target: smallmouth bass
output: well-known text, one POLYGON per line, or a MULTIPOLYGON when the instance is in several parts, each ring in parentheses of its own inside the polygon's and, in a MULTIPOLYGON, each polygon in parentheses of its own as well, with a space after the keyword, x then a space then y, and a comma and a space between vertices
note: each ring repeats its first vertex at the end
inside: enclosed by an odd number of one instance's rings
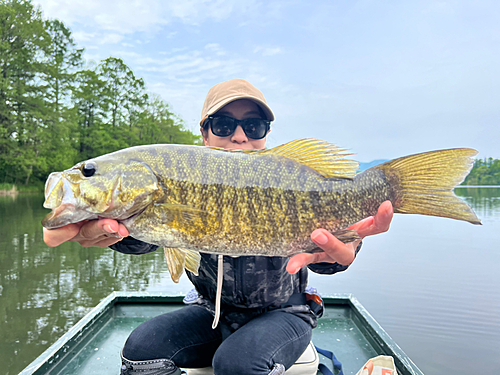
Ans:
POLYGON ((346 158, 346 151, 332 144, 314 139, 301 139, 267 150, 229 150, 206 147, 164 144, 133 147, 82 162, 63 172, 52 173, 46 182, 44 207, 53 210, 41 221, 44 227, 52 229, 84 220, 111 218, 122 222, 134 238, 164 247, 169 269, 173 280, 177 281, 185 268, 197 274, 200 259, 199 252, 238 256, 248 255, 289 257, 298 253, 320 251, 309 237, 315 229, 324 228, 346 243, 359 238, 356 232, 344 229, 369 216, 375 215, 381 202, 391 200, 395 213, 407 213, 446 217, 476 224, 482 224, 470 207, 453 193, 453 188, 462 182, 470 170, 477 151, 465 148, 434 151, 398 158, 376 166, 356 175, 358 163, 346 158))

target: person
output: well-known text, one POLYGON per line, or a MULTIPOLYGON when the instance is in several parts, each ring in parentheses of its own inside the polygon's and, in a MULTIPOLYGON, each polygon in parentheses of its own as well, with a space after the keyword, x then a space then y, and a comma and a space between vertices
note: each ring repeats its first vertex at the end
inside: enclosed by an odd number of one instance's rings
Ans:
MULTIPOLYGON (((307 270, 322 274, 333 274, 345 270, 353 261, 361 246, 360 241, 344 244, 324 229, 317 229, 311 235, 311 239, 323 252, 311 254, 302 253, 289 258, 250 256, 234 257, 224 256, 220 324, 212 330, 217 283, 218 255, 202 254, 198 276, 186 271, 196 290, 195 296, 181 309, 158 316, 142 324, 131 333, 122 351, 122 374, 181 374, 180 368, 195 368, 213 366, 215 374, 266 374, 280 375, 293 365, 309 344, 318 313, 306 299, 307 270)), ((200 125, 204 145, 229 149, 264 149, 274 115, 260 90, 243 79, 233 79, 216 85, 209 90, 203 107, 200 125)), ((103 246, 128 254, 142 254, 154 251, 159 247, 131 238, 124 225, 110 218, 72 224, 53 230, 44 230, 44 239, 47 245, 56 246, 66 241, 77 241, 83 246, 103 246)), ((352 226, 362 238, 388 231, 394 210, 390 202, 383 202, 375 216, 364 219, 352 226)))

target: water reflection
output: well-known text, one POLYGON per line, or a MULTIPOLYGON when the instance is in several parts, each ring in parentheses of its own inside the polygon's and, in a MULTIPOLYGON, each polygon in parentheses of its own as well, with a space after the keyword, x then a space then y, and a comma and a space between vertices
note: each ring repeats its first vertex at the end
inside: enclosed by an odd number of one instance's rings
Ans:
POLYGON ((455 193, 466 201, 474 210, 479 217, 500 217, 500 187, 486 187, 482 188, 466 187, 455 188, 455 193))
MULTIPOLYGON (((75 243, 68 243, 56 248, 48 248, 43 242, 40 221, 48 211, 42 208, 43 197, 39 195, 27 195, 21 194, 16 197, 0 197, 0 215, 2 222, 0 229, 0 331, 2 339, 0 343, 0 361, 4 374, 16 374, 32 361, 112 291, 119 290, 179 292, 180 288, 169 280, 162 251, 140 256, 131 256, 118 253, 108 249, 84 248, 75 243)), ((363 273, 363 261, 369 260, 367 267, 373 267, 377 260, 370 259, 370 255, 385 259, 381 267, 400 269, 404 262, 399 250, 402 243, 416 235, 428 237, 436 244, 443 240, 443 264, 451 263, 444 252, 450 244, 451 235, 445 231, 455 230, 456 221, 435 219, 436 228, 426 225, 431 219, 425 218, 425 226, 415 232, 415 224, 406 229, 397 226, 390 236, 381 236, 367 244, 365 252, 356 262, 356 267, 343 275, 328 279, 325 287, 332 292, 353 292, 363 297, 362 302, 370 304, 369 296, 376 295, 378 290, 390 290, 393 303, 408 307, 411 301, 415 302, 415 312, 419 309, 417 292, 409 294, 410 285, 388 281, 377 289, 376 285, 378 279, 373 280, 368 289, 365 282, 358 282, 353 290, 337 289, 344 279, 357 278, 365 280, 369 270, 363 273), (394 248, 396 255, 381 256, 383 249, 394 248), (393 240, 398 244, 390 245, 376 243, 393 240), (387 264, 392 258, 396 264, 387 264), (399 290, 403 284, 405 291, 399 290)), ((482 225, 482 237, 473 240, 481 248, 485 248, 495 241, 500 215, 500 188, 457 188, 455 192, 471 205, 483 222, 495 221, 494 225, 482 225)), ((434 289, 441 290, 447 277, 440 271, 442 266, 434 256, 434 261, 425 265, 427 278, 434 289), (432 269, 436 269, 436 282, 431 277, 432 269)), ((459 288, 461 293, 453 303, 460 305, 463 301, 478 295, 480 290, 490 290, 491 281, 479 282, 470 279, 466 284, 475 286, 470 292, 463 286, 459 288)), ((404 343, 413 359, 425 358, 426 348, 412 347, 414 336, 405 343, 405 336, 401 336, 400 343, 404 343)), ((404 249, 405 259, 411 264, 417 264, 419 257, 425 251, 404 249)), ((470 253, 470 249, 460 248, 461 241, 452 245, 453 259, 460 259, 460 253, 470 253)), ((420 324, 417 313, 406 320, 401 331, 407 331, 410 323, 420 324)), ((473 263, 484 274, 497 263, 490 261, 485 264, 473 263)), ((397 319, 392 318, 383 324, 390 329, 396 330, 397 319)), ((460 323, 449 327, 448 335, 460 329, 460 323)), ((181 290, 186 291, 189 284, 184 277, 181 281, 181 290)), ((370 310, 377 315, 379 308, 374 300, 370 310)), ((415 291, 423 290, 422 281, 416 280, 415 291)), ((449 318, 438 314, 440 326, 443 320, 454 323, 449 318)), ((466 263, 462 279, 471 274, 466 263)), ((380 306, 381 318, 387 315, 385 306, 380 306)), ((450 286, 447 296, 454 296, 455 287, 450 286)), ((500 297, 497 291, 492 291, 491 299, 500 297)), ((410 316, 408 312, 398 312, 399 316, 410 316)), ((311 275, 311 280, 319 284, 319 279, 311 275)), ((440 305, 435 300, 429 310, 440 305)), ((423 244, 421 238, 413 242, 423 244)), ((472 232, 472 226, 463 230, 472 232)), ((423 259, 432 259, 429 254, 423 259)), ((441 362, 451 360, 444 358, 441 362)), ((462 266, 457 264, 454 269, 462 266)))
POLYGON ((21 196, 14 199, 7 197, 0 197, 0 214, 2 218, 0 229, 0 330, 2 338, 0 345, 0 361, 3 365, 3 374, 16 374, 58 338, 104 297, 114 290, 145 290, 151 282, 157 282, 166 269, 162 252, 141 256, 131 256, 118 253, 108 249, 84 248, 75 243, 65 244, 56 248, 48 248, 43 242, 40 220, 48 212, 42 208, 43 196, 21 196))

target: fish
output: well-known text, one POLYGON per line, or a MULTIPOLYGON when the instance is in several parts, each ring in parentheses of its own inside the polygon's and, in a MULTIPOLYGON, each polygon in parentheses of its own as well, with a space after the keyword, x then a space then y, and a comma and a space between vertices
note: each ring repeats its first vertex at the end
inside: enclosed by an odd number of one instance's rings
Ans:
POLYGON ((326 141, 308 138, 295 140, 273 148, 260 150, 232 150, 200 146, 165 144, 132 147, 84 161, 65 171, 51 173, 46 182, 44 207, 53 210, 41 221, 44 228, 53 229, 84 220, 111 218, 123 223, 133 238, 163 247, 172 279, 177 283, 185 268, 197 275, 201 252, 234 256, 272 256, 289 257, 302 252, 322 252, 309 237, 315 229, 324 228, 346 243, 361 239, 355 231, 347 228, 358 221, 376 214, 381 203, 390 200, 395 213, 429 215, 465 221, 479 225, 481 221, 467 204, 453 193, 453 189, 464 180, 472 167, 476 150, 467 147, 426 152, 393 159, 357 174, 358 162, 351 160, 349 151, 326 141))

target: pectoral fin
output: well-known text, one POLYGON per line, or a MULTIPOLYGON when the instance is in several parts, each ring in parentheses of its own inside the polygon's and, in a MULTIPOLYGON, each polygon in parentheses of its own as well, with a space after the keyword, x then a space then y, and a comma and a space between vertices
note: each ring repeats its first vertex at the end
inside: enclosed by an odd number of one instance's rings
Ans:
POLYGON ((156 216, 170 227, 185 233, 192 235, 206 235, 214 232, 217 229, 215 217, 212 213, 185 205, 173 203, 156 203, 154 206, 153 211, 156 216))

